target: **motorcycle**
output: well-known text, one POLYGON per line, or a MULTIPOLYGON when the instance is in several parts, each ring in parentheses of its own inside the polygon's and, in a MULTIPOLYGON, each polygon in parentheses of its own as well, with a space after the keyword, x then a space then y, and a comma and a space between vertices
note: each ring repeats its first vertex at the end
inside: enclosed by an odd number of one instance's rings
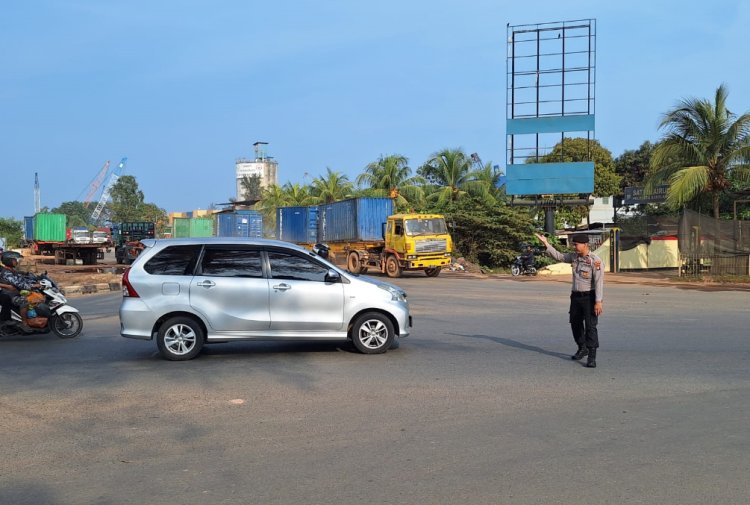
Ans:
POLYGON ((11 320, 0 322, 0 336, 46 334, 51 332, 60 338, 73 338, 78 336, 83 328, 83 321, 78 309, 67 304, 67 299, 62 293, 55 282, 47 276, 46 272, 38 276, 34 276, 34 281, 41 285, 40 294, 44 296, 44 300, 29 310, 27 314, 28 323, 33 332, 23 331, 19 325, 23 321, 15 306, 11 312, 11 320))
POLYGON ((530 265, 526 265, 523 257, 519 255, 513 262, 511 266, 511 273, 513 276, 526 275, 536 276, 537 270, 534 264, 530 265))

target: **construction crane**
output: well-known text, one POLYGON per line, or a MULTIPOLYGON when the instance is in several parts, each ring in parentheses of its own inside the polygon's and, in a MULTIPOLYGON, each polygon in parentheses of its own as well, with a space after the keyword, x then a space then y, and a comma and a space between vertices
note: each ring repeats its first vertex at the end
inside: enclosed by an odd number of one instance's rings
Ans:
POLYGON ((111 161, 107 160, 97 175, 91 183, 88 192, 83 201, 84 207, 88 208, 94 196, 101 185, 105 179, 107 174, 109 170, 110 162, 111 161))
POLYGON ((127 162, 127 158, 125 156, 118 165, 112 172, 95 209, 92 214, 91 218, 93 223, 97 223, 101 216, 105 206, 110 197, 110 193, 120 176, 127 162))
POLYGON ((41 210, 41 205, 40 188, 39 183, 38 174, 39 173, 35 172, 34 195, 34 205, 35 213, 39 213, 41 210))

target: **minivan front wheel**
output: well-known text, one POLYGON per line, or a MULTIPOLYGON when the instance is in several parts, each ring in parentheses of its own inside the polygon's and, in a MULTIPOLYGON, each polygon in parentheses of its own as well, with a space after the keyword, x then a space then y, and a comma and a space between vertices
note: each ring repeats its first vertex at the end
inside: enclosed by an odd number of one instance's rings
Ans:
POLYGON ((202 327, 193 319, 185 317, 174 317, 164 322, 159 329, 157 336, 157 345, 161 354, 165 359, 175 361, 192 359, 199 353, 203 346, 205 339, 202 327))
POLYGON ((390 319, 382 314, 374 312, 370 312, 360 315, 354 322, 351 332, 352 341, 357 350, 364 354, 377 354, 386 352, 393 342, 395 337, 395 332, 393 324, 390 319))

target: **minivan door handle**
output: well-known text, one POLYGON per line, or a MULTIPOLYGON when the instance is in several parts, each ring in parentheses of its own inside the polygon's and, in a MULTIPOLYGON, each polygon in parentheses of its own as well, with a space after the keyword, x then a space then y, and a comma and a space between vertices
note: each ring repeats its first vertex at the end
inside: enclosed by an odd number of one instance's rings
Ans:
POLYGON ((273 289, 277 290, 284 291, 291 289, 291 286, 285 283, 284 283, 277 285, 273 286, 273 289))
POLYGON ((215 284, 214 282, 209 280, 204 280, 206 281, 201 281, 197 283, 197 286, 202 287, 209 288, 215 286, 215 284))

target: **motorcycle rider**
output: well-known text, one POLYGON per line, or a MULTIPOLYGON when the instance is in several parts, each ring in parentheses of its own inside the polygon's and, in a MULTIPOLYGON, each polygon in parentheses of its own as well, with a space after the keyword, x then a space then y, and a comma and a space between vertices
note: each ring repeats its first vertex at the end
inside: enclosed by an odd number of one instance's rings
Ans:
POLYGON ((528 272, 529 270, 536 265, 534 265, 534 255, 533 248, 527 244, 524 251, 522 253, 521 257, 523 269, 528 272))
MULTIPOLYGON (((16 306, 23 321, 19 326, 22 331, 27 332, 34 332, 27 324, 28 301, 26 297, 21 295, 20 291, 26 290, 41 289, 41 284, 36 283, 20 273, 16 269, 18 265, 19 259, 23 257, 21 254, 13 251, 5 251, 0 257, 0 261, 3 265, 0 269, 0 288, 10 296, 12 300, 12 304, 16 306)), ((2 311, 6 311, 5 306, 2 311)))

